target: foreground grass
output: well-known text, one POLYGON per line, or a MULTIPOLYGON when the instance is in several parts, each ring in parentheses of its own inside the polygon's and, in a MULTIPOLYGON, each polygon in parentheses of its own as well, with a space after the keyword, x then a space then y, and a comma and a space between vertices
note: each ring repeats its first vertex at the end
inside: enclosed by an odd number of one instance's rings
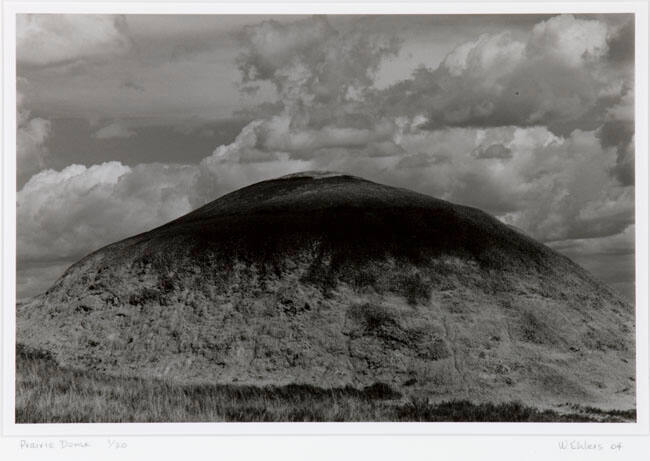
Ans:
POLYGON ((560 414, 551 410, 541 411, 516 402, 501 404, 476 404, 466 401, 452 401, 433 405, 425 399, 405 398, 385 384, 379 383, 360 390, 351 387, 324 389, 306 385, 270 386, 263 387, 224 385, 181 385, 159 380, 107 376, 99 373, 61 368, 47 353, 27 349, 18 345, 16 361, 16 423, 140 422, 324 422, 375 421, 556 422, 629 421, 635 418, 634 412, 606 412, 575 407, 571 414, 560 414))

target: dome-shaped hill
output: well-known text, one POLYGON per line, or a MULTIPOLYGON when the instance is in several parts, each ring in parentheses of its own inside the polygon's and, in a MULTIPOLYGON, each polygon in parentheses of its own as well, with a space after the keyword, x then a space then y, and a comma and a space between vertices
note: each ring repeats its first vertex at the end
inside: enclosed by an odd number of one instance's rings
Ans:
POLYGON ((54 352, 61 364, 129 375, 166 376, 177 381, 261 384, 305 383, 325 387, 347 385, 361 387, 382 381, 406 393, 423 393, 433 399, 466 398, 479 401, 519 400, 542 407, 569 401, 610 408, 634 407, 634 309, 571 261, 481 211, 347 175, 309 172, 262 182, 237 190, 157 229, 102 248, 73 265, 51 289, 18 310, 18 341, 54 352))

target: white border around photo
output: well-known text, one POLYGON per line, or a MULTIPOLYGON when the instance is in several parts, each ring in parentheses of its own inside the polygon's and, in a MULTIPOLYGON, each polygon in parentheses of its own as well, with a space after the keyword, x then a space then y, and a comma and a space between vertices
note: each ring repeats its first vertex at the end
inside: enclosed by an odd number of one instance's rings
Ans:
MULTIPOLYGON (((131 448, 137 447, 130 456, 184 456, 196 449, 209 450, 213 442, 202 437, 187 439, 168 436, 252 436, 250 440, 286 450, 287 459, 303 455, 305 459, 322 459, 324 452, 339 457, 339 450, 350 449, 362 442, 346 438, 351 435, 401 435, 394 447, 403 447, 403 455, 426 443, 427 438, 406 436, 436 435, 436 450, 456 447, 454 456, 470 458, 495 451, 502 453, 501 459, 519 459, 522 454, 529 453, 531 459, 561 458, 557 446, 558 438, 590 441, 597 436, 606 449, 599 451, 604 456, 609 453, 607 447, 623 436, 639 436, 627 446, 644 448, 650 429, 649 419, 648 302, 648 34, 648 6, 646 2, 570 3, 490 3, 356 2, 339 3, 275 2, 248 3, 74 2, 4 2, 3 7, 3 94, 2 219, 2 434, 12 440, 4 439, 2 445, 13 453, 20 453, 20 439, 80 437, 90 436, 99 448, 105 448, 107 437, 127 437, 131 448), (210 14, 435 14, 616 13, 635 13, 636 67, 635 71, 636 221, 636 277, 637 423, 233 423, 15 424, 15 266, 16 232, 16 105, 15 18, 17 13, 41 13, 210 14), (286 448, 287 438, 263 438, 270 435, 285 436, 306 436, 299 441, 296 437, 291 448, 286 448), (324 449, 320 455, 310 446, 324 449), (309 437, 315 435, 328 435, 324 438, 309 437), (132 436, 152 436, 136 439, 132 436)), ((221 439, 221 452, 214 458, 227 459, 250 452, 249 456, 265 456, 265 451, 254 452, 247 438, 227 437, 221 439)), ((385 439, 366 439, 367 452, 357 456, 368 457, 401 456, 385 445, 385 439)), ((23 455, 55 457, 55 453, 43 451, 23 455)), ((81 459, 96 458, 81 450, 73 453, 81 459)), ((589 449, 571 456, 586 455, 589 449)), ((599 453, 589 453, 596 460, 599 453)), ((430 459, 438 458, 430 452, 430 459)))

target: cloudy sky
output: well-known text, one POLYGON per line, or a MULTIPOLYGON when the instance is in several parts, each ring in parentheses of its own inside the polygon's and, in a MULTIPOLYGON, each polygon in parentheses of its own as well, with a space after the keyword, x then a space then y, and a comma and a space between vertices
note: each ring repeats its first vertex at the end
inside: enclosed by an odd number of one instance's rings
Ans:
POLYGON ((70 264, 99 247, 166 222, 243 185, 300 170, 323 169, 346 172, 391 185, 405 187, 458 203, 478 207, 562 252, 631 299, 634 285, 634 16, 616 15, 349 16, 21 15, 17 19, 18 297, 23 298, 44 291, 70 264))

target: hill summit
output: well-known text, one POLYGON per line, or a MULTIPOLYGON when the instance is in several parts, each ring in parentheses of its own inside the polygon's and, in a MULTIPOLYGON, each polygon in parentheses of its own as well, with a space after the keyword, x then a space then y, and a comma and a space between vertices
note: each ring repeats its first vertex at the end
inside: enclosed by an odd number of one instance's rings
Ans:
POLYGON ((51 351, 61 365, 119 375, 164 377, 183 383, 308 384, 322 387, 388 385, 406 395, 424 395, 435 402, 454 398, 485 402, 517 400, 544 408, 568 402, 608 408, 634 408, 634 312, 631 306, 573 262, 479 210, 339 173, 303 172, 253 184, 226 195, 178 219, 150 231, 104 247, 72 265, 50 289, 17 309, 17 334, 19 343, 51 351))

